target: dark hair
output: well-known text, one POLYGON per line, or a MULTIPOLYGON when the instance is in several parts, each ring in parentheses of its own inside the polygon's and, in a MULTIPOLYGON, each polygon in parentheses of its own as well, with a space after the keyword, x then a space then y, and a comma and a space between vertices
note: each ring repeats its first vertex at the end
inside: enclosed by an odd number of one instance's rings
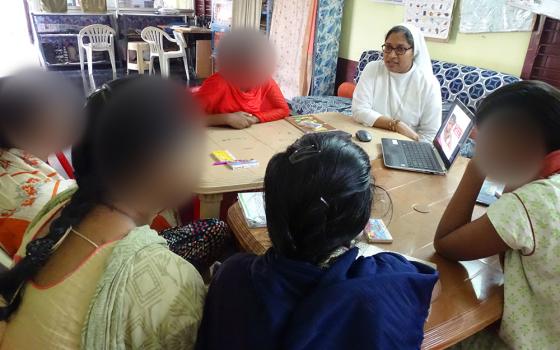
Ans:
POLYGON ((387 33, 385 37, 385 41, 388 39, 391 34, 399 33, 403 33, 409 45, 413 48, 414 48, 414 39, 412 34, 408 28, 404 26, 400 25, 399 25, 392 27, 387 33))
POLYGON ((268 164, 264 180, 267 224, 273 247, 280 254, 289 258, 316 263, 327 257, 336 248, 350 243, 364 228, 370 217, 372 197, 372 180, 370 174, 371 167, 368 155, 350 140, 330 133, 315 133, 304 136, 298 140, 285 151, 274 156, 268 164))
POLYGON ((31 242, 27 245, 26 256, 9 271, 0 274, 0 293, 9 304, 0 310, 0 320, 6 320, 18 306, 21 298, 19 291, 23 284, 34 276, 49 259, 54 245, 70 227, 77 225, 97 204, 112 204, 113 182, 122 180, 141 164, 148 162, 166 150, 169 145, 187 136, 186 132, 193 125, 193 117, 199 114, 190 96, 179 85, 157 78, 142 76, 118 80, 110 83, 91 95, 86 103, 87 125, 85 134, 80 144, 73 148, 72 155, 78 188, 57 219, 52 222, 47 235, 31 242))
POLYGON ((77 120, 81 117, 79 112, 80 108, 80 99, 74 88, 63 78, 53 73, 32 69, 27 71, 0 78, 0 148, 8 149, 15 147, 12 140, 9 140, 6 130, 24 130, 35 121, 38 116, 44 111, 46 106, 54 106, 64 103, 65 107, 72 109, 73 117, 77 120))
POLYGON ((510 124, 517 123, 521 125, 532 125, 542 132, 544 142, 548 152, 552 152, 560 149, 560 90, 542 81, 531 81, 527 80, 514 83, 504 86, 494 92, 484 99, 477 110, 476 116, 477 124, 481 125, 487 120, 491 118, 501 118, 506 122, 510 124))

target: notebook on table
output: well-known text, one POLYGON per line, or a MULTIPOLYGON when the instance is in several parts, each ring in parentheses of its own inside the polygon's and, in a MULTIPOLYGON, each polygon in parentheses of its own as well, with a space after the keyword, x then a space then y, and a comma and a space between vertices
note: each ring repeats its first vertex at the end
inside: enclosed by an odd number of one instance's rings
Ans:
POLYGON ((305 134, 319 132, 334 131, 337 129, 327 123, 323 121, 319 118, 313 115, 302 115, 300 116, 292 116, 285 118, 286 120, 300 130, 305 134))
POLYGON ((464 144, 474 127, 474 116, 467 107, 463 105, 460 101, 456 100, 452 106, 432 143, 401 140, 382 138, 382 149, 384 165, 391 168, 433 174, 442 175, 446 174, 457 157, 462 146, 464 144))

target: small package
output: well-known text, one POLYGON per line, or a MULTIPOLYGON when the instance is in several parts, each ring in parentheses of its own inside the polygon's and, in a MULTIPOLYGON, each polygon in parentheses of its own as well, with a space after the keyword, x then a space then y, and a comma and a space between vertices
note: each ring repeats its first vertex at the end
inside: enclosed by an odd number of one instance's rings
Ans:
POLYGON ((385 225, 382 220, 378 219, 370 219, 363 232, 368 242, 373 243, 393 243, 393 238, 385 225))

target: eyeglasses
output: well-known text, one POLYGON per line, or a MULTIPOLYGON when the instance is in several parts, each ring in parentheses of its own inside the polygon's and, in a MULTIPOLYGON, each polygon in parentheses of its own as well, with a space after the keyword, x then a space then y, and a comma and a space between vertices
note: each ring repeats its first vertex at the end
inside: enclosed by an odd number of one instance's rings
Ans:
POLYGON ((404 55, 407 51, 413 49, 413 47, 409 47, 407 48, 400 46, 399 46, 395 48, 391 46, 385 44, 383 45, 382 46, 382 51, 386 54, 390 54, 393 50, 396 54, 396 55, 400 56, 404 55))
POLYGON ((295 150, 288 158, 291 164, 295 164, 304 160, 315 156, 321 153, 321 151, 318 147, 317 145, 313 144, 312 145, 306 146, 300 148, 295 150))

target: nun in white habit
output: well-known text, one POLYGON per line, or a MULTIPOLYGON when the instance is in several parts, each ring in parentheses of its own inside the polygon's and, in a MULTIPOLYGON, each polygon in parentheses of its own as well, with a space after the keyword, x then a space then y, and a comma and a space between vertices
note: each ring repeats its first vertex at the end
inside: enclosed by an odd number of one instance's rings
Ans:
POLYGON ((381 128, 394 131, 416 140, 432 142, 441 124, 442 114, 442 102, 440 86, 432 71, 431 61, 423 34, 414 26, 407 23, 394 27, 387 33, 383 47, 383 61, 370 62, 365 68, 354 92, 352 106, 353 119, 367 126, 381 128))

